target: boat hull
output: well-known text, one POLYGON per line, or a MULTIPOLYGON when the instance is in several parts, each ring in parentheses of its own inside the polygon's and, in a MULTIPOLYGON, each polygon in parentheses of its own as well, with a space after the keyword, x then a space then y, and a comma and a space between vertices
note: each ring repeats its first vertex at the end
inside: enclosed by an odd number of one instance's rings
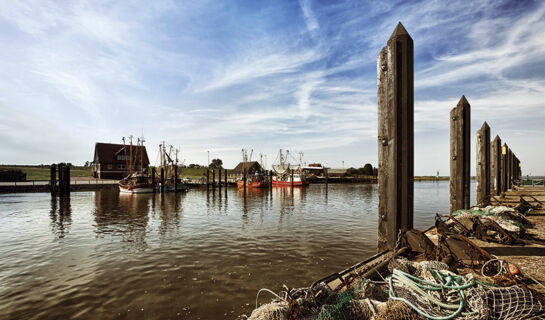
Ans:
MULTIPOLYGON (((292 186, 292 182, 290 181, 280 181, 273 178, 272 183, 273 186, 292 186)), ((293 186, 305 186, 309 184, 309 182, 307 181, 303 181, 299 180, 298 182, 297 180, 293 182, 293 186)))
POLYGON ((119 185, 119 188, 120 192, 125 193, 152 193, 155 191, 154 190, 153 186, 141 186, 143 187, 138 186, 134 187, 126 186, 119 185))
MULTIPOLYGON (((265 188, 267 187, 267 183, 265 182, 247 182, 246 185, 247 188, 265 188)), ((244 182, 240 180, 237 181, 237 185, 239 188, 243 188, 244 186, 244 182)))

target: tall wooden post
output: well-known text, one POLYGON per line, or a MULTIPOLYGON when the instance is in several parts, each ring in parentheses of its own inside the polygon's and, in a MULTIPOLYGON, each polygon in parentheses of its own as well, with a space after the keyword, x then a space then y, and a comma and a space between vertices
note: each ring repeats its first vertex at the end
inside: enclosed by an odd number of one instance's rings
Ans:
POLYGON ((64 196, 65 192, 65 181, 64 174, 65 172, 63 163, 60 163, 57 165, 58 169, 58 180, 59 184, 58 189, 59 194, 61 197, 64 196))
POLYGON ((512 187, 512 151, 509 147, 507 150, 507 174, 506 178, 507 184, 507 189, 511 189, 512 187))
POLYGON ((491 194, 496 196, 500 195, 502 191, 501 186, 501 140, 498 135, 494 139, 491 144, 491 194))
POLYGON ((212 188, 215 188, 215 172, 216 172, 214 168, 212 171, 212 188))
POLYGON ((325 180, 326 189, 328 186, 328 169, 326 168, 324 168, 325 180))
POLYGON ((178 192, 178 167, 176 164, 174 167, 174 182, 173 180, 174 186, 174 191, 175 193, 178 192))
POLYGON ((227 169, 225 169, 224 172, 225 187, 227 188, 228 184, 228 176, 227 169))
POLYGON ((246 187, 247 181, 246 168, 244 168, 243 171, 243 186, 244 198, 246 195, 246 187))
POLYGON ((218 186, 220 190, 221 193, 222 181, 221 166, 218 170, 218 186))
POLYGON ((456 107, 451 110, 450 115, 450 207, 450 213, 462 209, 469 209, 470 203, 470 105, 463 95, 456 107))
POLYGON ((209 187, 209 184, 210 180, 209 182, 210 175, 209 168, 207 168, 206 173, 206 186, 208 191, 209 187))
POLYGON ((491 174, 490 165, 490 128, 485 121, 480 130, 477 131, 476 160, 476 171, 477 193, 476 201, 478 206, 487 206, 490 202, 490 178, 491 174))
POLYGON ((56 185, 56 166, 55 164, 51 164, 50 169, 50 187, 51 195, 54 196, 56 195, 56 189, 55 191, 56 185))
POLYGON ((395 248, 399 229, 413 229, 414 139, 414 83, 413 60, 413 40, 400 22, 398 24, 387 43, 387 45, 380 51, 377 62, 378 98, 378 139, 379 181, 378 234, 378 251, 395 248))
POLYGON ((161 167, 160 174, 161 191, 162 192, 166 191, 165 190, 165 172, 164 167, 161 167))
POLYGON ((293 189, 294 185, 294 169, 291 169, 291 189, 293 189))
POLYGON ((508 169, 507 171, 508 160, 507 162, 508 151, 508 147, 506 143, 504 143, 502 147, 501 162, 501 191, 502 193, 506 192, 508 187, 507 186, 508 182, 507 175, 508 169))
POLYGON ((65 181, 64 190, 65 195, 70 195, 70 167, 69 165, 65 165, 64 168, 65 172, 63 176, 64 176, 65 181))

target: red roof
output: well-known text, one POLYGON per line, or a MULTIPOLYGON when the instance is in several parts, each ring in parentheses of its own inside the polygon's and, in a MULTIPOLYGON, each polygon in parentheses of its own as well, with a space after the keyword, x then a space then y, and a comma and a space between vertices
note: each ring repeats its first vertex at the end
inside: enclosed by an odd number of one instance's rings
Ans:
MULTIPOLYGON (((129 155, 131 152, 131 146, 125 146, 122 144, 100 143, 95 143, 94 163, 103 163, 122 164, 126 163, 126 160, 118 160, 116 156, 121 153, 129 155)), ((136 157, 138 157, 137 162, 140 157, 140 151, 143 147, 143 153, 142 157, 144 166, 149 166, 149 160, 145 146, 142 147, 138 146, 132 146, 132 154, 136 157)))

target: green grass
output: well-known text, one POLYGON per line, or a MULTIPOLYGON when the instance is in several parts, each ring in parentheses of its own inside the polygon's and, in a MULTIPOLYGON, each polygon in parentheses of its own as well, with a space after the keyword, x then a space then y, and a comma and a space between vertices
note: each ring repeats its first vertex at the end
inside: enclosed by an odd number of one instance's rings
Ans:
MULTIPOLYGON (((20 170, 27 175, 26 178, 28 180, 50 180, 50 168, 49 166, 13 165, 0 165, 0 170, 20 170)), ((84 167, 72 166, 70 172, 70 177, 90 177, 92 173, 92 167, 84 167)))
MULTIPOLYGON (((206 172, 207 168, 203 167, 199 168, 185 168, 181 169, 181 173, 182 177, 187 178, 195 178, 206 177, 206 172)), ((216 180, 218 180, 218 169, 216 169, 216 180)), ((210 171, 210 179, 212 179, 212 168, 210 171)), ((222 179, 223 181, 224 173, 224 169, 222 169, 222 179)), ((228 172, 229 174, 229 169, 228 172)))

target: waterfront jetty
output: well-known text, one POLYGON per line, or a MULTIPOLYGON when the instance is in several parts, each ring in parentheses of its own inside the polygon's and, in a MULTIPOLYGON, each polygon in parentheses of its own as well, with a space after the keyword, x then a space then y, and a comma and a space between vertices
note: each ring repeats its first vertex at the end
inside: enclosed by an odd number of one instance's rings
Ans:
POLYGON ((477 205, 470 208, 471 125, 471 105, 464 95, 449 114, 450 120, 450 212, 437 213, 434 226, 422 231, 413 229, 414 138, 413 77, 413 40, 400 22, 377 58, 378 100, 378 173, 379 189, 377 254, 351 267, 317 280, 305 288, 286 288, 280 294, 264 288, 257 292, 256 308, 250 316, 241 316, 240 319, 262 320, 271 319, 520 319, 545 317, 545 266, 543 262, 545 254, 545 187, 521 187, 521 162, 513 150, 497 136, 490 142, 491 127, 486 121, 477 132, 476 151, 476 181, 477 205), (273 302, 257 306, 261 292, 273 293, 273 302))

